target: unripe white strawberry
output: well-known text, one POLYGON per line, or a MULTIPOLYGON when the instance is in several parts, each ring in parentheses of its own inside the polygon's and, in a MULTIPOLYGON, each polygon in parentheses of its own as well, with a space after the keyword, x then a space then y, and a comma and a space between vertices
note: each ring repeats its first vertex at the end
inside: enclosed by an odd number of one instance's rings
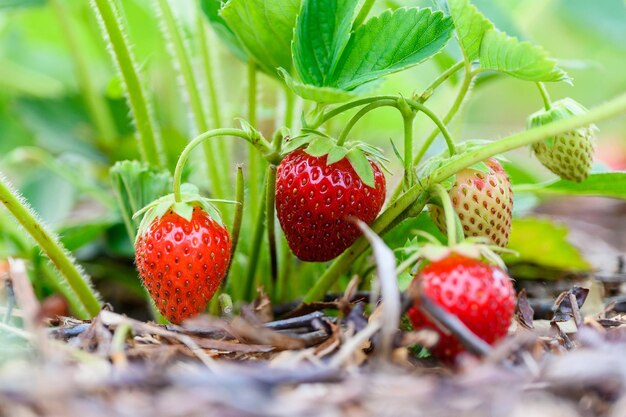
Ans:
MULTIPOLYGON (((457 173, 455 182, 449 193, 453 207, 459 218, 466 237, 485 237, 495 244, 503 247, 507 245, 511 227, 513 196, 509 178, 499 162, 491 158, 483 162, 483 169, 467 168, 457 173)), ((429 210, 431 216, 441 231, 446 232, 445 214, 443 208, 437 205, 431 204, 429 210)))
MULTIPOLYGON (((532 148, 536 156, 544 166, 563 179, 578 182, 582 181, 587 178, 592 167, 594 148, 594 140, 597 129, 594 124, 551 137, 543 141, 535 143, 532 148)), ((530 116, 528 120, 528 128, 542 126, 555 121, 586 113, 587 111, 582 105, 570 98, 566 98, 553 103, 551 109, 538 111, 530 116)))

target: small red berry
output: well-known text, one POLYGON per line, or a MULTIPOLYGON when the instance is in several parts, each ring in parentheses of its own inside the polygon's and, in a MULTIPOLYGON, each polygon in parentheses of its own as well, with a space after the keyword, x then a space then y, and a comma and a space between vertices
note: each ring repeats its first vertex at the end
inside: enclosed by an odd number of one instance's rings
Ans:
POLYGON ((344 158, 335 163, 327 165, 326 156, 316 157, 308 154, 303 150, 299 149, 287 155, 277 169, 276 198, 276 208, 279 221, 292 251, 300 259, 306 261, 327 261, 333 259, 347 249, 361 234, 357 226, 348 219, 355 217, 369 224, 376 218, 383 205, 386 192, 385 178, 378 165, 370 160, 374 175, 374 187, 370 187, 363 183, 348 160, 344 158))
MULTIPOLYGON (((509 277, 500 267, 474 259, 454 254, 441 260, 430 263, 414 278, 413 285, 420 285, 424 295, 450 313, 455 315, 475 334, 489 344, 493 344, 505 336, 513 318, 515 306, 515 291, 509 277)), ((420 309, 417 304, 409 309, 408 315, 415 329, 431 329, 439 333, 439 342, 430 350, 433 355, 446 362, 452 362, 458 354, 465 350, 462 344, 452 335, 443 333, 420 309)))
POLYGON ((158 310, 172 323, 180 323, 184 320, 202 312, 218 288, 227 271, 231 250, 231 241, 227 229, 214 220, 201 208, 195 206, 190 222, 171 210, 161 217, 154 220, 143 234, 138 237, 136 244, 136 264, 143 283, 149 292, 158 310))

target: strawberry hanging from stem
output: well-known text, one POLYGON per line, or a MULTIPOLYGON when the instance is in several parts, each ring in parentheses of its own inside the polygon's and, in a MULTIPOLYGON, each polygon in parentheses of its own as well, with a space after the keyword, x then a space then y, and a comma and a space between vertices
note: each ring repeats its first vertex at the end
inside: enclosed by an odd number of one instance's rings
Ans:
POLYGON ((317 136, 311 141, 309 136, 292 140, 286 148, 286 155, 278 167, 276 187, 276 210, 279 221, 292 251, 301 260, 319 262, 331 260, 343 252, 362 234, 350 218, 355 217, 369 224, 376 218, 384 203, 386 191, 385 179, 380 167, 374 158, 382 158, 381 154, 373 147, 360 143, 344 146, 336 144, 332 139, 324 136, 317 136))

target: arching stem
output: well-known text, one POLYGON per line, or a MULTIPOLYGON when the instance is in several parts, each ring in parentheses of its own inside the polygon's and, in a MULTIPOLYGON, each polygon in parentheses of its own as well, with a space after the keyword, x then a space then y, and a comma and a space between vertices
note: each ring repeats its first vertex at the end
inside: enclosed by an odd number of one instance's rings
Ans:
MULTIPOLYGON (((462 84, 457 94, 457 96, 453 104, 441 121, 446 126, 454 117, 460 108, 472 84, 473 75, 466 65, 466 73, 462 84)), ((424 141, 420 149, 414 158, 413 163, 414 166, 418 165, 435 139, 438 135, 440 131, 439 127, 436 127, 424 141)))
POLYGON ((393 99, 394 100, 382 100, 373 102, 364 107, 351 118, 345 126, 340 135, 337 141, 337 146, 342 146, 345 142, 347 138, 349 133, 354 126, 359 120, 369 112, 377 108, 386 106, 393 107, 397 107, 397 100, 393 99))
POLYGON ((262 136, 252 136, 243 130, 231 128, 222 128, 204 132, 191 141, 184 149, 179 157, 175 170, 174 177, 174 196, 176 202, 181 202, 182 198, 180 189, 181 185, 183 169, 191 151, 197 146, 206 140, 216 137, 224 136, 229 137, 238 137, 243 139, 250 143, 264 155, 270 154, 270 146, 262 136))
POLYGON ((550 96, 544 83, 540 82, 535 83, 537 86, 544 103, 545 110, 547 110, 547 111, 551 109, 551 101, 550 96))
MULTIPOLYGON (((382 234, 408 215, 417 215, 422 211, 426 203, 428 195, 421 184, 435 184, 445 180, 459 171, 493 156, 543 140, 548 137, 552 136, 607 119, 626 112, 626 94, 622 94, 612 100, 581 115, 557 121, 546 125, 521 132, 491 143, 480 148, 470 151, 438 168, 428 177, 414 185, 390 205, 370 226, 374 232, 382 234)), ((368 247, 366 240, 362 236, 329 266, 315 284, 304 297, 303 302, 308 303, 321 299, 328 290, 339 278, 368 247)))
POLYGON ((445 123, 433 112, 427 107, 423 104, 417 101, 413 100, 407 100, 408 104, 415 109, 420 111, 430 118, 436 126, 439 131, 443 136, 446 142, 450 156, 455 155, 456 151, 455 145, 445 123))
POLYGON ((463 68, 465 64, 465 60, 461 60, 453 65, 449 68, 426 87, 421 94, 420 94, 413 97, 423 103, 431 97, 435 89, 439 87, 443 83, 447 80, 459 70, 463 68))

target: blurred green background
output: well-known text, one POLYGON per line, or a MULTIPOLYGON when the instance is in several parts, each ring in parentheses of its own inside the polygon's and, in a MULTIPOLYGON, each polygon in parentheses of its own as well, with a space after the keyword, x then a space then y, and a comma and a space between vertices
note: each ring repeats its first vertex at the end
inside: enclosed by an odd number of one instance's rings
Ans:
MULTIPOLYGON (((117 160, 138 158, 136 141, 121 87, 93 12, 86 0, 0 0, 0 171, 10 179, 52 229, 60 232, 67 247, 75 252, 106 299, 123 306, 130 315, 146 317, 145 300, 132 264, 132 248, 110 192, 108 168, 117 160), (79 80, 69 41, 75 43, 87 66, 86 71, 109 118, 97 126, 86 108, 84 89, 79 80)), ((623 0, 481 0, 473 2, 505 32, 544 46, 574 80, 573 86, 562 83, 548 86, 553 99, 569 96, 591 107, 626 90, 626 6, 623 0)), ((119 0, 130 36, 167 148, 170 168, 192 134, 188 109, 176 80, 176 74, 156 19, 154 3, 148 0, 119 0)), ((478 81, 464 110, 451 127, 456 138, 494 139, 525 128, 526 117, 543 105, 534 85, 507 77, 483 77, 478 81)), ((245 65, 230 53, 211 32, 210 38, 223 117, 226 127, 235 125, 234 117, 245 117, 246 96, 245 65)), ((423 88, 460 54, 452 41, 444 54, 414 69, 389 77, 380 91, 407 96, 423 88)), ((385 148, 393 166, 400 166, 390 150, 390 139, 401 144, 401 118, 392 110, 381 109, 366 116, 351 134, 385 148)), ((33 259, 34 276, 54 274, 5 210, 0 208, 0 260, 12 255, 33 259)), ((599 162, 620 169, 626 168, 626 118, 622 117, 602 124, 598 149, 599 162)), ((279 82, 261 74, 259 120, 261 131, 271 136, 283 100, 279 82)), ((197 66, 201 66, 196 35, 197 0, 172 1, 197 66)), ((523 149, 510 156, 525 179, 552 178, 548 172, 523 149)), ((441 115, 455 94, 454 82, 441 88, 428 104, 441 115)), ((377 8, 433 4, 426 1, 378 1, 377 8)), ((425 117, 418 117, 414 132, 419 140, 433 128, 425 117)), ((43 280, 35 287, 42 297, 55 291, 53 280, 43 280)), ((189 169, 195 182, 203 184, 202 166, 198 162, 189 169)), ((239 143, 232 149, 237 161, 245 162, 245 146, 239 143)), ((338 118, 331 128, 337 133, 345 119, 338 118)), ((309 110, 309 105, 300 103, 302 110, 309 110)), ((443 148, 437 143, 432 152, 443 148)))

